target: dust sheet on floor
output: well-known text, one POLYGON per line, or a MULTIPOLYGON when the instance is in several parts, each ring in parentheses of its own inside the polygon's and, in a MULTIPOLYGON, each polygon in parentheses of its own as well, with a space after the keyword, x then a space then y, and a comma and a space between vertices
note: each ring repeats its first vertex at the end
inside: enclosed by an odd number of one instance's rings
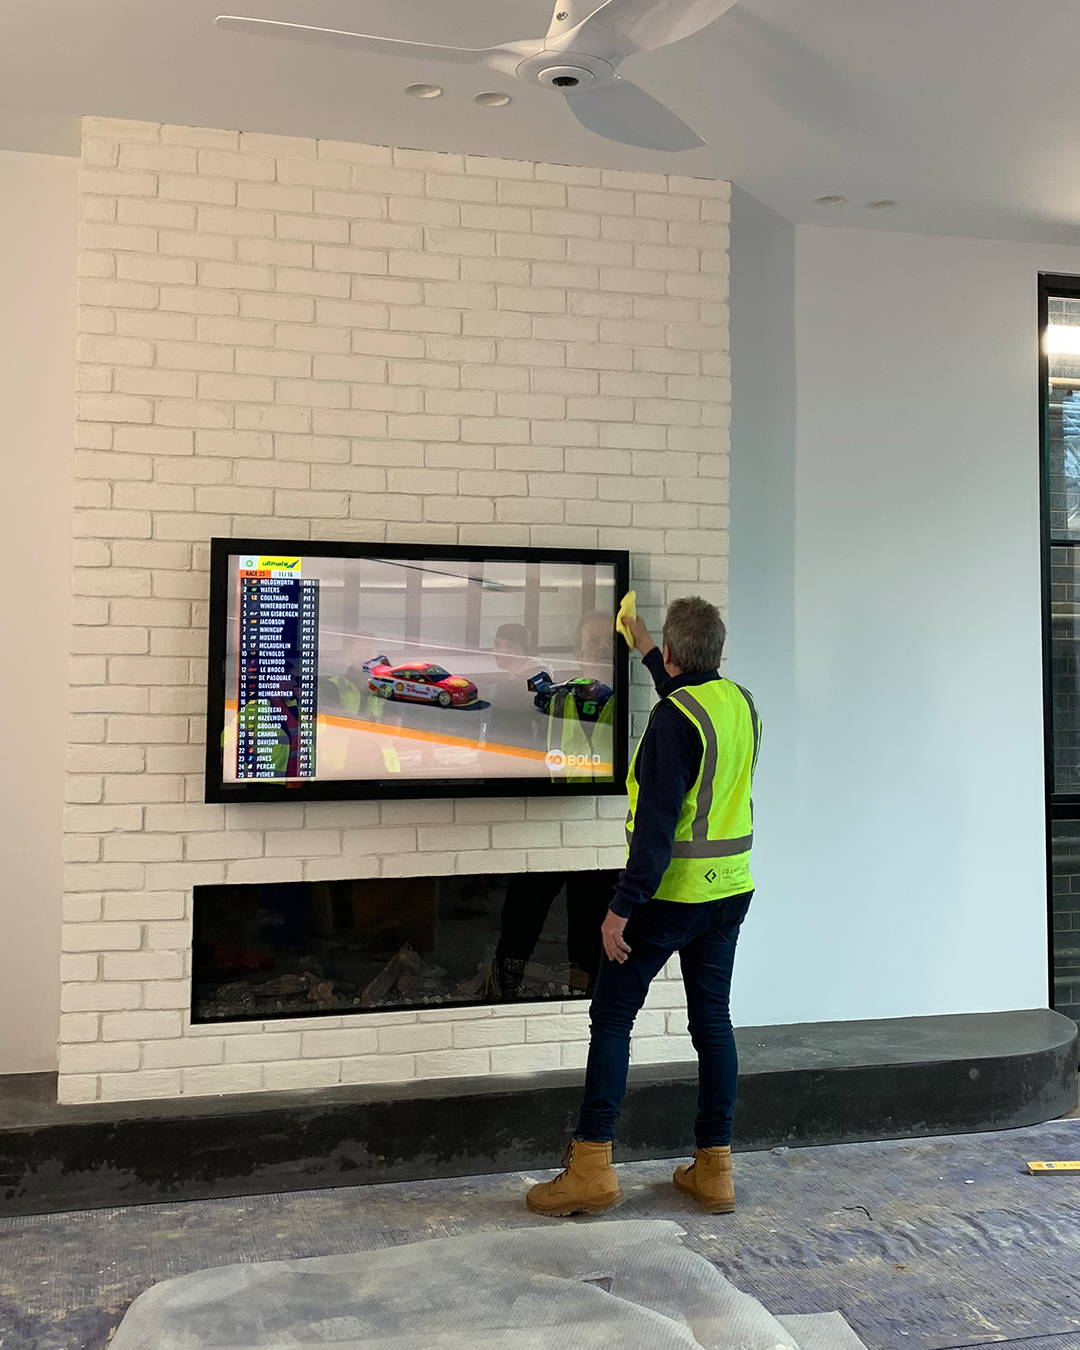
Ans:
POLYGON ((196 1272, 155 1285, 132 1304, 111 1345, 118 1350, 311 1350, 331 1344, 338 1350, 547 1350, 556 1345, 582 1350, 675 1350, 867 1350, 838 1313, 776 1319, 754 1298, 735 1289, 711 1263, 684 1246, 681 1226, 666 1220, 630 1220, 445 1238, 379 1250, 300 1260, 234 1265, 196 1272))

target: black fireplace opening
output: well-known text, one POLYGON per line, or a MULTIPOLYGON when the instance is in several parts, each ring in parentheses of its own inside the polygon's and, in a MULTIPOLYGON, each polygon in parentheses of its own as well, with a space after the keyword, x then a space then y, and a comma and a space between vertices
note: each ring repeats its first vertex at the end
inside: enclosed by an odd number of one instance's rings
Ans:
POLYGON ((203 1023, 590 998, 601 956, 600 930, 618 872, 593 870, 198 886, 194 888, 192 1023, 203 1023))

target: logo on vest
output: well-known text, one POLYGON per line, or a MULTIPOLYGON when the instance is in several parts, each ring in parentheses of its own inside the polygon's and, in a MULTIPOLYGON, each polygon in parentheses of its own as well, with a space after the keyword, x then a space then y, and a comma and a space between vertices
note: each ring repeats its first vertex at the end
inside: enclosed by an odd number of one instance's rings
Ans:
POLYGON ((717 874, 714 869, 710 868, 704 875, 704 879, 711 884, 717 880, 717 874))

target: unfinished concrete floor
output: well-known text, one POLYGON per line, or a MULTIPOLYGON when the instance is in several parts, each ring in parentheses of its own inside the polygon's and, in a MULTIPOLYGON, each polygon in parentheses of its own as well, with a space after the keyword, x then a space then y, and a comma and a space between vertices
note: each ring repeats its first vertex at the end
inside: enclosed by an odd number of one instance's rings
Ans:
MULTIPOLYGON (((1028 1350, 1080 1350, 1080 1175, 1032 1178, 1024 1171, 1027 1160, 1080 1158, 1080 1121, 1068 1120, 1013 1132, 742 1155, 737 1162, 741 1209, 730 1217, 705 1217, 672 1189, 669 1163, 627 1165, 621 1172, 627 1202, 609 1219, 670 1217, 684 1225, 690 1246, 715 1262, 726 1276, 780 1314, 840 1309, 872 1350, 973 1350, 999 1345, 1028 1350)), ((0 1220, 0 1346, 5 1350, 102 1350, 132 1298, 158 1280, 207 1266, 369 1249, 442 1236, 548 1223, 527 1213, 520 1197, 531 1176, 497 1176, 92 1211, 0 1220)))

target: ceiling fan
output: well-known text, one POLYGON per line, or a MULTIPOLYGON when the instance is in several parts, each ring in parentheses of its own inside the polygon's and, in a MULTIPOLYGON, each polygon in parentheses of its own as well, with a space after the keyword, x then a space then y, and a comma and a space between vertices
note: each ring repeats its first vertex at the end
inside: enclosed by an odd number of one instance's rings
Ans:
POLYGON ((734 0, 557 0, 546 36, 477 49, 438 45, 271 20, 230 15, 217 16, 216 24, 223 29, 356 49, 373 54, 475 66, 564 94, 568 107, 582 124, 597 134, 628 144, 656 150, 675 151, 699 147, 706 142, 682 120, 638 86, 620 77, 616 68, 632 53, 654 50, 693 35, 733 7, 734 0))

